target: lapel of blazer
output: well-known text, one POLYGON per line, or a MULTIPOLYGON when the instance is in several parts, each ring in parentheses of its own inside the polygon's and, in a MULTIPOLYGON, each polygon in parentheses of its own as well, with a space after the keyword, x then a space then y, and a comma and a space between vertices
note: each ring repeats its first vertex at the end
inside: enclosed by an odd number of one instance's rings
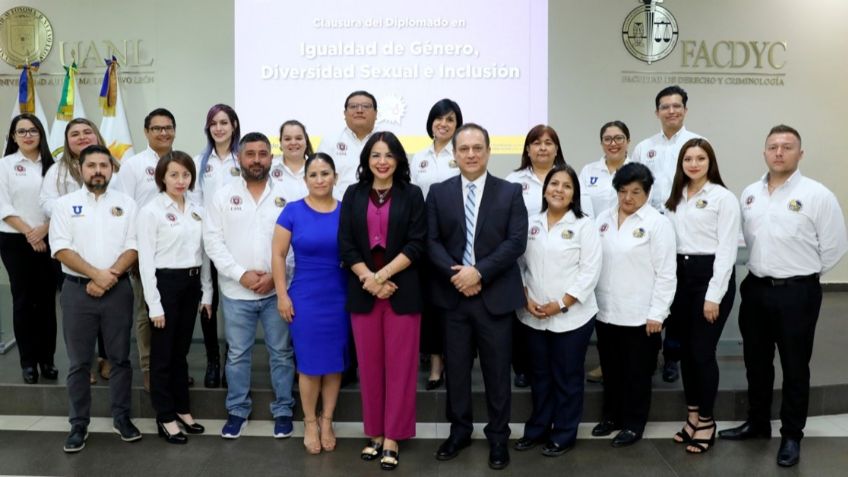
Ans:
POLYGON ((466 237, 467 229, 465 223, 464 200, 461 175, 458 175, 449 180, 454 180, 455 182, 448 190, 449 195, 452 196, 448 203, 457 203, 458 207, 452 208, 455 210, 454 214, 458 214, 457 219, 460 225, 462 232, 462 238, 466 237))
POLYGON ((475 241, 476 243, 478 235, 486 219, 490 215, 489 212, 492 202, 496 199, 496 192, 497 185, 493 179, 492 173, 488 173, 486 179, 482 196, 478 198, 480 205, 476 220, 475 241))
POLYGON ((362 222, 360 226, 355 227, 356 233, 356 241, 361 244, 362 249, 366 262, 370 264, 370 243, 368 233, 367 215, 368 211, 370 188, 359 188, 354 196, 354 203, 353 205, 354 217, 361 217, 362 222))
POLYGON ((389 205, 389 216, 386 243, 386 250, 388 256, 394 255, 394 253, 399 247, 397 241, 400 236, 400 227, 403 222, 402 217, 406 203, 405 192, 407 188, 401 188, 394 182, 391 188, 391 201, 389 205))

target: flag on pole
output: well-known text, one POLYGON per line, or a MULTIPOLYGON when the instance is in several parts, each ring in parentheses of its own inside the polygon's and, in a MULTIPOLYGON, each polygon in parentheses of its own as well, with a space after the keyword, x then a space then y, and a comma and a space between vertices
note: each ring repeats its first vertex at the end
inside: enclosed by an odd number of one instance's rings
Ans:
POLYGON ((100 130, 106 144, 114 157, 119 161, 124 157, 131 157, 134 153, 131 136, 122 99, 119 93, 118 62, 113 55, 111 59, 105 60, 107 66, 102 85, 99 100, 103 114, 100 130))
POLYGON ((77 80, 77 66, 75 61, 69 66, 65 66, 66 73, 61 92, 55 120, 51 129, 50 137, 48 143, 55 159, 62 155, 64 146, 65 135, 65 130, 69 121, 76 118, 86 118, 86 114, 80 98, 77 80))
MULTIPOLYGON (((22 113, 27 113, 34 114, 41 122, 46 132, 49 131, 49 125, 39 99, 36 94, 35 87, 35 83, 33 79, 32 73, 37 71, 41 63, 35 62, 35 63, 18 66, 22 70, 19 82, 18 98, 14 103, 10 120, 22 113)), ((5 151, 5 142, 3 148, 5 151)))

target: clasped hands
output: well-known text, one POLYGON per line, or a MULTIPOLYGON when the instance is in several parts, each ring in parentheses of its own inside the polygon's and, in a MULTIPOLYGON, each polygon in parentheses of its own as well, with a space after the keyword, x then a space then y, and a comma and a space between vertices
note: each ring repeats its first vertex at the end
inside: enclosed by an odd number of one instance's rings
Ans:
POLYGON ((25 234, 28 242, 36 252, 46 252, 48 247, 46 242, 44 240, 48 233, 49 225, 47 224, 43 224, 32 228, 27 232, 25 234))
POLYGON ((396 284, 390 280, 384 280, 382 284, 377 282, 374 274, 368 274, 363 277, 359 277, 362 284, 362 288, 367 291, 372 295, 380 299, 388 299, 398 288, 396 284))
POLYGON ((247 270, 238 281, 244 287, 260 295, 264 295, 272 291, 274 288, 273 278, 271 273, 263 271, 253 270, 247 270))
POLYGON ((457 272, 450 278, 451 282, 458 291, 468 298, 476 295, 482 290, 481 277, 478 271, 475 267, 466 265, 454 265, 450 269, 457 272))
POLYGON ((86 293, 93 297, 97 298, 101 297, 109 290, 116 285, 121 274, 117 270, 109 268, 111 269, 98 269, 92 274, 91 279, 86 286, 86 293))

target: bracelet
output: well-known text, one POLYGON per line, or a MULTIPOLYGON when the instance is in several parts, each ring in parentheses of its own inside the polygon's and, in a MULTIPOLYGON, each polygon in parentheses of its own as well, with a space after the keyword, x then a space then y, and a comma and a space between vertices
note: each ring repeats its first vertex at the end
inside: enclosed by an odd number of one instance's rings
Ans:
POLYGON ((380 276, 379 272, 376 272, 373 277, 376 283, 380 285, 382 285, 385 283, 385 279, 384 279, 380 276))

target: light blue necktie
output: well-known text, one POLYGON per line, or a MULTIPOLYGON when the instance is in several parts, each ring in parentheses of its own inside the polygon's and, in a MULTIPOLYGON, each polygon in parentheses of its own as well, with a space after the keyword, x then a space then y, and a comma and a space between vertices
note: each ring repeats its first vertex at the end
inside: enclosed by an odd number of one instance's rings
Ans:
POLYGON ((463 264, 467 266, 473 265, 472 257, 473 253, 476 209, 475 184, 472 183, 467 186, 468 190, 465 203, 466 238, 466 243, 463 255, 463 264))

